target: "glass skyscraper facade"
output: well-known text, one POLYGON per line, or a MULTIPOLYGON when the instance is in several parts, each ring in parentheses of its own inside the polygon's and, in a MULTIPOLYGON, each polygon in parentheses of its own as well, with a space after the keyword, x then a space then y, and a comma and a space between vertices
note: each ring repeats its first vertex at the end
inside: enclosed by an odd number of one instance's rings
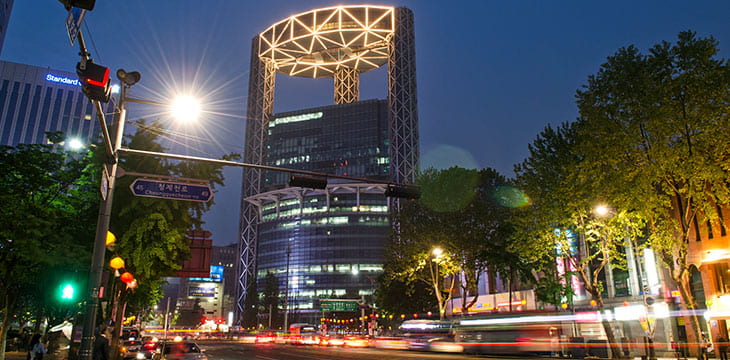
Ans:
MULTIPOLYGON (((246 199, 259 208, 261 218, 258 227, 257 273, 258 289, 262 290, 263 280, 269 272, 279 280, 280 296, 288 305, 290 322, 320 323, 319 299, 362 299, 371 295, 375 287, 375 280, 382 271, 386 239, 390 230, 388 200, 383 194, 386 185, 380 184, 330 181, 326 189, 310 189, 286 186, 289 174, 269 172, 265 178, 265 191, 246 199)), ((275 114, 268 126, 267 161, 268 165, 334 174, 386 180, 389 172, 388 143, 388 115, 387 102, 383 100, 364 101, 275 114)))
MULTIPOLYGON (((62 131, 70 138, 77 138, 87 144, 94 141, 99 135, 99 127, 95 109, 81 91, 81 84, 75 73, 4 61, 0 61, 0 131, 0 145, 14 146, 21 143, 43 143, 47 141, 45 132, 62 131)), ((106 113, 112 113, 114 108, 113 103, 103 104, 106 113)))
MULTIPOLYGON (((388 151, 389 147, 387 102, 383 100, 368 100, 352 103, 342 104, 276 114, 268 125, 267 150, 268 165, 356 177, 364 177, 381 180, 387 179, 389 170, 388 151)), ((266 174, 264 189, 270 189, 286 185, 288 181, 288 173, 270 172, 266 174)))

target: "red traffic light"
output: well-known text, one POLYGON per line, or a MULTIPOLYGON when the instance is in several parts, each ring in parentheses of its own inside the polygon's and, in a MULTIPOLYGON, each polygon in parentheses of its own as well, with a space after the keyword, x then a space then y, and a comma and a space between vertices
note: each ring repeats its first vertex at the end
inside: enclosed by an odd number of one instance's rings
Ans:
POLYGON ((76 71, 82 83, 82 90, 87 97, 91 100, 96 100, 104 103, 108 102, 111 94, 110 73, 109 68, 86 61, 85 64, 77 63, 76 71))

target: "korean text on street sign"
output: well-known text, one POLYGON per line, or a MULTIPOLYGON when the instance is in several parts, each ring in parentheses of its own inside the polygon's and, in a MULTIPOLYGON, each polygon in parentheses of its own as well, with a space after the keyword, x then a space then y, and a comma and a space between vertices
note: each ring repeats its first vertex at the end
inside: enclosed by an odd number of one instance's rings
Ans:
POLYGON ((131 191, 137 196, 181 200, 203 202, 209 201, 213 196, 211 189, 208 185, 202 184, 182 183, 169 181, 165 181, 137 178, 130 186, 131 191))
POLYGON ((76 39, 82 23, 86 10, 74 7, 69 10, 68 16, 66 20, 66 27, 70 42, 72 47, 74 44, 76 39))
POLYGON ((329 301, 325 302, 320 302, 320 311, 341 312, 339 311, 346 312, 352 312, 357 311, 358 307, 358 303, 354 302, 338 301, 329 301))

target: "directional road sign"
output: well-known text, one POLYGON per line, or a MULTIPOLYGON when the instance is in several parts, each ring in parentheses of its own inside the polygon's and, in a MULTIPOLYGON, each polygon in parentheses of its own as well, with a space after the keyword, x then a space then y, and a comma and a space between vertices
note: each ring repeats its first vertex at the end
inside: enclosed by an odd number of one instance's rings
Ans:
POLYGON ((66 20, 66 27, 70 42, 73 47, 76 39, 82 23, 86 10, 74 7, 69 10, 68 16, 66 20))
POLYGON ((203 202, 207 202, 214 196, 209 185, 203 184, 183 183, 177 182, 145 179, 137 178, 130 186, 131 191, 137 196, 181 200, 203 202))
POLYGON ((357 311, 358 307, 358 302, 340 301, 330 301, 324 302, 323 300, 320 304, 320 311, 337 312, 352 312, 357 311))

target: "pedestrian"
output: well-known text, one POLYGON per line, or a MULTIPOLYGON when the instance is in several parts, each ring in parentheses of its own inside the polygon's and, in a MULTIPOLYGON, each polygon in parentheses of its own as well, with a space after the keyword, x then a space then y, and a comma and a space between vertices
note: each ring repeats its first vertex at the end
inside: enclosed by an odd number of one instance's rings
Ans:
POLYGON ((699 345, 699 355, 698 359, 701 360, 708 360, 708 343, 704 335, 701 338, 699 345))
POLYGON ((29 347, 29 353, 28 358, 31 360, 42 360, 45 353, 47 353, 47 347, 42 343, 40 334, 34 334, 31 340, 29 347))
POLYGON ((92 358, 94 360, 109 360, 109 348, 108 333, 107 335, 108 328, 103 324, 99 326, 99 327, 95 335, 95 341, 94 339, 92 358))
POLYGON ((728 360, 728 340, 721 335, 717 340, 716 343, 716 348, 720 356, 720 360, 728 360))

